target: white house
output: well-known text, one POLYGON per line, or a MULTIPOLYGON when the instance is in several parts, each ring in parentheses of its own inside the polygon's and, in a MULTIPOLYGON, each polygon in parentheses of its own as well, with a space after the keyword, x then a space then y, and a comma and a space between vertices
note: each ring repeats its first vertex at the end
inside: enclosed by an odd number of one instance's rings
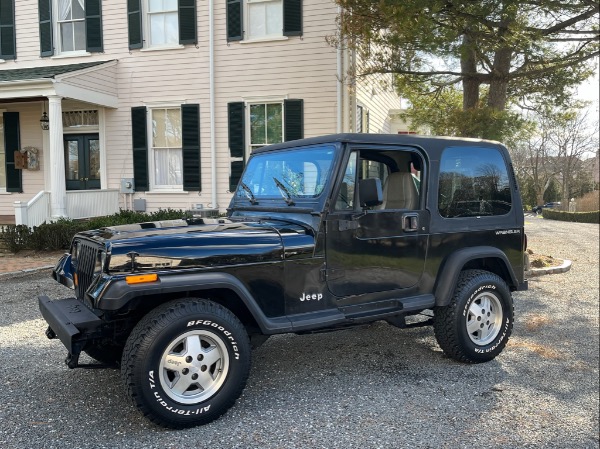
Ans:
POLYGON ((400 108, 400 99, 376 77, 352 78, 356 55, 330 47, 325 39, 336 32, 337 5, 326 0, 4 0, 0 1, 0 215, 31 225, 62 217, 78 218, 108 214, 137 205, 151 211, 168 207, 178 209, 201 208, 224 212, 251 149, 265 144, 338 132, 390 132, 390 111, 400 108))

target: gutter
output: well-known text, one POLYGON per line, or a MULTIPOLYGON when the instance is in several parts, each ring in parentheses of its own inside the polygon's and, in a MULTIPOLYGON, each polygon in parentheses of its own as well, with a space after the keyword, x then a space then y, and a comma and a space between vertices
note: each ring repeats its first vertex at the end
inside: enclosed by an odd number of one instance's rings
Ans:
POLYGON ((217 171, 216 156, 215 115, 215 74, 214 51, 214 0, 209 0, 209 98, 210 120, 210 144, 211 166, 211 196, 212 208, 219 210, 217 194, 217 171))

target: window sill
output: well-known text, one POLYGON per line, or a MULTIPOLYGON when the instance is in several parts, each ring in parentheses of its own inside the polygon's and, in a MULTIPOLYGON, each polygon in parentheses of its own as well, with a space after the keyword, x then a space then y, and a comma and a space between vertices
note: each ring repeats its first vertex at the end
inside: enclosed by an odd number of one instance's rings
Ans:
POLYGON ((50 57, 50 59, 63 59, 80 57, 91 56, 91 53, 90 53, 86 51, 79 51, 77 52, 68 52, 56 55, 50 57))
POLYGON ((147 195, 156 195, 177 194, 186 194, 190 193, 188 191, 178 190, 151 190, 153 191, 141 192, 138 193, 144 193, 147 195))
POLYGON ((178 45, 159 46, 151 47, 147 47, 140 49, 140 52, 165 51, 170 50, 175 50, 187 48, 183 45, 176 44, 178 45))
POLYGON ((243 40, 239 41, 241 45, 242 44, 246 44, 261 43, 266 42, 281 41, 285 41, 290 39, 286 36, 273 36, 269 37, 259 38, 243 40))
POLYGON ((6 62, 4 59, 0 59, 0 64, 1 64, 6 62))
POLYGON ((0 195, 10 195, 13 193, 11 192, 7 192, 3 190, 0 190, 0 195))

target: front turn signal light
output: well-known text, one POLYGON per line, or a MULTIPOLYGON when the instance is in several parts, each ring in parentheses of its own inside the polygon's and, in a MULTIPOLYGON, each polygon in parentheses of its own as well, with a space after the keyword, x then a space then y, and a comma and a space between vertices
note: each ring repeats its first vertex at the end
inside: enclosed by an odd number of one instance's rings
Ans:
POLYGON ((127 284, 131 285, 134 284, 146 283, 155 282, 159 279, 157 274, 144 274, 142 275, 134 275, 126 276, 126 280, 127 284))

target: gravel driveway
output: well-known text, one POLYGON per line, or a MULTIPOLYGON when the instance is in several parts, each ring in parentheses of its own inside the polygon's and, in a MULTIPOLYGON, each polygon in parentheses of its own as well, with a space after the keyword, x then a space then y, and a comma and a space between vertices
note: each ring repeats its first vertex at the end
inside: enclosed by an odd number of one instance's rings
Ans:
POLYGON ((239 401, 223 418, 208 425, 186 431, 169 431, 156 427, 141 417, 125 396, 118 370, 68 370, 62 362, 66 353, 60 342, 45 339, 45 325, 37 309, 37 294, 45 293, 54 298, 69 296, 70 291, 48 278, 48 272, 0 281, 0 448, 339 448, 460 448, 465 447, 512 448, 535 447, 594 448, 599 446, 599 336, 598 225, 565 223, 528 217, 526 227, 530 248, 539 253, 574 260, 571 272, 531 279, 529 291, 515 294, 515 330, 507 348, 495 361, 478 365, 464 365, 445 358, 436 344, 432 328, 398 329, 383 323, 325 334, 299 336, 289 335, 273 337, 253 353, 253 366, 247 387, 239 401))

